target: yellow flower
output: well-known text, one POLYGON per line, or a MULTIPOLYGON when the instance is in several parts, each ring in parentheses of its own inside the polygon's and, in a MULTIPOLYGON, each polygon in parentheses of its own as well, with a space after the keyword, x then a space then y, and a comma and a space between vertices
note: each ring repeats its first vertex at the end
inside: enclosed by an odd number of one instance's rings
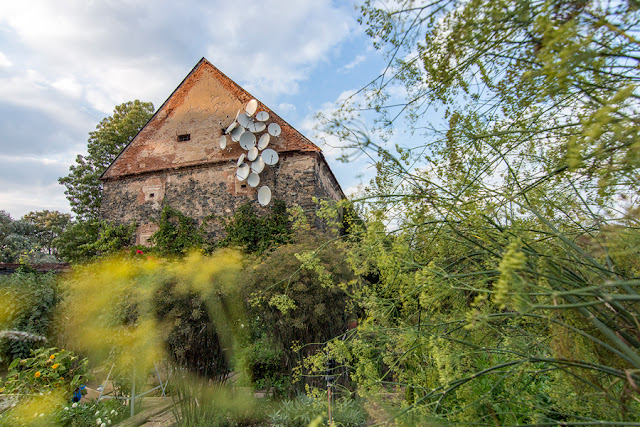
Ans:
POLYGON ((53 354, 49 357, 51 360, 55 359, 55 355, 53 354))
POLYGON ((41 375, 41 374, 38 370, 35 374, 35 378, 39 378, 41 375))
POLYGON ((54 369, 58 368, 59 364, 54 364, 52 367, 52 369, 54 369))

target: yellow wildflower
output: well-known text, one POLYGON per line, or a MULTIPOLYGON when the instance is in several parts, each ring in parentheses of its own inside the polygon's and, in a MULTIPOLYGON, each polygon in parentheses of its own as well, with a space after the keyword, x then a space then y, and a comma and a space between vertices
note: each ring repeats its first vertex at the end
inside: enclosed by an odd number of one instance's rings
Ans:
POLYGON ((35 374, 35 378, 39 378, 41 375, 40 371, 37 371, 35 374))
POLYGON ((55 355, 53 354, 49 357, 51 360, 55 359, 55 355))
POLYGON ((54 364, 52 367, 52 369, 54 369, 58 368, 59 364, 54 364))

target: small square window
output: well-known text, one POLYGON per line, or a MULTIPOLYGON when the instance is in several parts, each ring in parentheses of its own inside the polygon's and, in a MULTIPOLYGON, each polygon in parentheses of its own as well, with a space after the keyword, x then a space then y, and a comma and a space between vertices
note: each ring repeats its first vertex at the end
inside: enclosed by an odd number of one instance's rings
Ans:
POLYGON ((149 196, 149 198, 154 198, 154 193, 150 193, 149 196))
POLYGON ((190 139, 190 134, 181 134, 183 135, 178 135, 177 140, 179 142, 189 141, 190 139))

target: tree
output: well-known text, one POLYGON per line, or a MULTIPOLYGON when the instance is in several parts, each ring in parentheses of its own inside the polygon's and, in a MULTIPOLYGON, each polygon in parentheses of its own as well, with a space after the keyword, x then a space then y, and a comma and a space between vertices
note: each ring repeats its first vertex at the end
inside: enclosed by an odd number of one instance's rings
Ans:
POLYGON ((330 131, 354 142, 353 147, 377 154, 377 175, 362 196, 371 202, 361 210, 368 223, 357 234, 347 258, 356 272, 378 280, 354 293, 366 311, 367 323, 347 345, 335 345, 335 359, 349 366, 363 393, 401 384, 406 393, 402 413, 412 412, 444 420, 487 425, 580 423, 604 421, 613 424, 638 420, 640 406, 632 402, 640 362, 638 316, 638 189, 640 185, 638 146, 638 95, 640 44, 634 36, 640 28, 640 13, 635 2, 551 1, 486 2, 478 1, 408 1, 364 2, 361 20, 376 47, 387 52, 389 63, 384 72, 340 107, 326 122, 330 131), (411 130, 404 146, 392 147, 388 140, 397 132, 399 119, 411 130), (371 111, 377 120, 370 135, 352 125, 355 118, 367 119, 371 111), (442 112, 442 120, 429 121, 436 109, 442 112))
POLYGON ((89 134, 87 156, 77 155, 76 164, 71 166, 69 175, 59 178, 59 183, 66 187, 65 193, 78 220, 84 221, 99 218, 102 185, 99 179, 102 174, 125 146, 129 143, 152 116, 154 109, 153 103, 136 100, 124 103, 115 107, 113 115, 105 118, 100 122, 94 131, 89 134))
POLYGON ((57 250, 52 242, 64 231, 71 221, 71 215, 55 211, 44 210, 42 211, 32 211, 22 217, 22 221, 31 224, 35 227, 35 237, 38 242, 38 249, 39 249, 50 255, 57 255, 57 250))
POLYGON ((15 263, 19 262, 23 259, 25 259, 36 250, 35 232, 36 232, 35 226, 27 222, 18 220, 13 220, 9 214, 4 211, 0 211, 0 262, 15 263))

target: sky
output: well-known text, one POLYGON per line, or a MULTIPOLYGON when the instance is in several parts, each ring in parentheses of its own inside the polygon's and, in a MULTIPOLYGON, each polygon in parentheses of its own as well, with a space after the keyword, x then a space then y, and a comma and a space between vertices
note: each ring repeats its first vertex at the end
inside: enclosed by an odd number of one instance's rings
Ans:
POLYGON ((324 146, 314 130, 316 113, 332 109, 338 100, 358 89, 379 74, 385 62, 357 22, 357 10, 352 0, 256 0, 246 1, 190 0, 178 2, 171 0, 32 0, 28 2, 0 1, 0 208, 16 219, 31 211, 47 209, 71 212, 58 178, 67 174, 77 155, 85 153, 88 135, 103 117, 110 116, 115 105, 135 99, 152 102, 157 109, 203 56, 266 105, 321 147, 344 191, 349 194, 374 174, 363 158, 350 165, 338 162, 339 150, 324 146))

